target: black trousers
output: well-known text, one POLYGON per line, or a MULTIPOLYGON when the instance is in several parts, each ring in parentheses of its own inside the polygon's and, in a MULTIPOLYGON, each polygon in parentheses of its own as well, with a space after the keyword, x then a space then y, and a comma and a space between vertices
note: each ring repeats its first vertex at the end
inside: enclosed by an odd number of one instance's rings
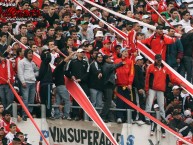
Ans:
POLYGON ((52 106, 52 102, 51 99, 52 101, 52 96, 51 92, 52 86, 51 84, 44 84, 46 85, 41 85, 40 88, 40 94, 41 100, 41 104, 44 104, 46 107, 46 117, 51 117, 52 106))
POLYGON ((109 83, 110 84, 105 85, 105 88, 103 92, 104 94, 104 105, 102 109, 101 116, 103 119, 109 119, 110 115, 110 111, 112 99, 113 93, 114 87, 115 89, 114 85, 109 83))
MULTIPOLYGON (((79 117, 80 119, 83 118, 83 110, 81 109, 73 108, 72 111, 72 117, 74 118, 75 117, 79 117)), ((80 85, 81 87, 88 97, 89 97, 89 89, 87 84, 83 83, 81 84, 80 82, 80 85)), ((73 99, 72 105, 75 106, 79 106, 79 104, 73 99)))

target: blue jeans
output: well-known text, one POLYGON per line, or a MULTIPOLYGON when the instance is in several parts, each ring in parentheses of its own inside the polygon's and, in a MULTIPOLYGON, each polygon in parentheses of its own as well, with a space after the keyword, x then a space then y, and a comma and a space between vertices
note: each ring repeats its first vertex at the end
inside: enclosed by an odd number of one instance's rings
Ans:
POLYGON ((0 96, 2 103, 5 108, 10 104, 13 103, 14 99, 14 95, 11 90, 8 84, 3 84, 5 85, 0 85, 0 96))
POLYGON ((91 102, 94 107, 102 107, 103 105, 103 99, 102 101, 103 97, 103 92, 95 89, 93 89, 91 87, 90 92, 90 98, 91 102))
MULTIPOLYGON (((61 86, 57 86, 56 89, 56 105, 60 105, 62 101, 63 100, 65 104, 64 107, 64 115, 65 117, 69 117, 70 110, 71 104, 70 99, 70 95, 67 90, 65 86, 63 85, 59 85, 61 86)), ((55 108, 55 117, 58 118, 60 117, 60 113, 59 108, 55 108)))
MULTIPOLYGON (((28 104, 34 104, 35 94, 36 93, 35 88, 35 83, 26 83, 26 88, 22 87, 22 95, 23 101, 25 105, 28 109, 30 113, 33 111, 33 107, 28 107, 28 104)), ((23 110, 23 116, 26 116, 26 114, 23 110)))

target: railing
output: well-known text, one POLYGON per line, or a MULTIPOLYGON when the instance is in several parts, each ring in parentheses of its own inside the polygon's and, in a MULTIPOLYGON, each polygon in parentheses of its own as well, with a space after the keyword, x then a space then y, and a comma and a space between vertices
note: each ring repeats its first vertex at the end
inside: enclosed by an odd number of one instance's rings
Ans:
MULTIPOLYGON (((126 111, 127 113, 127 123, 130 124, 132 123, 132 111, 135 111, 131 109, 124 109, 114 108, 110 108, 111 111, 126 111)), ((46 118, 46 112, 45 105, 43 104, 28 104, 28 106, 33 107, 41 107, 41 118, 46 118)), ((11 108, 12 106, 12 112, 13 118, 17 118, 17 106, 21 106, 22 105, 15 103, 10 104, 6 109, 7 109, 7 110, 11 108)), ((89 117, 85 111, 83 117, 84 121, 89 121, 89 117)), ((156 113, 156 116, 159 120, 159 117, 160 119, 159 112, 157 114, 155 111, 151 111, 148 113, 156 113)), ((71 106, 71 110, 73 108, 81 109, 81 107, 79 106, 71 106)), ((52 105, 52 107, 56 108, 60 106, 58 105, 52 105)), ((96 107, 95 109, 97 110, 101 110, 103 108, 96 107)))

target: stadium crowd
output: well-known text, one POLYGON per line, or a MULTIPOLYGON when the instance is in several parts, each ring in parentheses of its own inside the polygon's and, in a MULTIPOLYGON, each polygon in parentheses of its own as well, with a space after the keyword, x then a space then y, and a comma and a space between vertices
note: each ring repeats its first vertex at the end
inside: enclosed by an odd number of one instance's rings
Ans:
MULTIPOLYGON (((185 0, 181 2, 173 0, 157 0, 149 1, 150 5, 162 15, 173 27, 164 21, 142 0, 134 0, 132 5, 124 1, 100 0, 94 2, 134 19, 156 26, 156 30, 154 31, 136 22, 132 22, 125 20, 85 3, 84 4, 89 10, 102 19, 129 35, 124 39, 106 26, 100 21, 92 16, 81 7, 74 4, 73 1, 63 0, 52 1, 44 0, 40 10, 40 16, 41 20, 35 21, 7 21, 2 16, 0 20, 0 77, 10 82, 21 97, 24 103, 34 117, 40 116, 38 108, 34 107, 28 107, 28 104, 36 104, 40 103, 46 105, 46 117, 52 119, 82 120, 83 110, 75 108, 71 109, 71 106, 78 106, 78 103, 71 97, 66 88, 64 76, 77 82, 82 88, 95 108, 103 108, 97 111, 105 122, 112 122, 123 123, 127 121, 126 112, 118 111, 115 112, 110 110, 111 106, 120 109, 132 109, 114 94, 114 90, 146 111, 160 110, 161 120, 175 130, 185 137, 192 130, 193 124, 192 114, 193 112, 193 97, 180 87, 185 85, 169 72, 167 68, 161 62, 163 59, 171 67, 191 83, 193 82, 192 62, 193 54, 193 18, 191 12, 191 1, 185 0), (155 53, 155 62, 151 63, 146 57, 139 52, 137 41, 140 41, 155 53), (42 62, 39 68, 33 61, 33 53, 40 56, 42 62), (14 37, 27 47, 26 50, 20 43, 13 41, 14 37), (52 105, 59 105, 60 107, 53 108, 52 105), (51 65, 56 66, 53 72, 51 65), (175 31, 182 36, 176 36, 175 31)), ((6 109, 2 114, 0 133, 0 142, 2 135, 11 142, 17 139, 24 134, 12 123, 6 117, 11 115, 6 109), (13 138, 15 134, 17 138, 13 138)), ((0 79, 0 88, 1 108, 5 108, 17 100, 6 82, 0 79)), ((132 117, 133 123, 140 125, 146 124, 151 125, 151 130, 150 135, 153 135, 157 125, 136 111, 132 111, 132 117)), ((38 9, 39 5, 38 0, 26 1, 17 2, 17 7, 21 10, 38 9)), ((18 114, 25 122, 27 119, 27 114, 20 108, 18 114)), ((162 137, 165 137, 165 132, 162 128, 162 137)))

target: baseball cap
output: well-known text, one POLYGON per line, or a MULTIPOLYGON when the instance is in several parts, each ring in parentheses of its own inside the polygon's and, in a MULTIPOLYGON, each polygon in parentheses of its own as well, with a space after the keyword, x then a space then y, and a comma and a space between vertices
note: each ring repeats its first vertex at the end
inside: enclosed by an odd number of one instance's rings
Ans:
POLYGON ((180 87, 176 85, 174 86, 173 86, 172 90, 179 89, 180 87))
POLYGON ((111 42, 109 39, 105 39, 103 42, 104 45, 108 43, 112 43, 111 42))
POLYGON ((86 21, 81 21, 81 25, 88 24, 88 22, 86 21))
POLYGON ((82 10, 82 7, 81 6, 77 6, 76 9, 77 10, 82 10))
POLYGON ((154 104, 153 108, 154 106, 154 109, 159 108, 159 105, 158 104, 154 104))
POLYGON ((144 58, 140 55, 135 58, 135 62, 144 58))
POLYGON ((156 60, 162 60, 162 58, 160 54, 156 54, 155 57, 156 60))
POLYGON ((96 35, 94 36, 97 37, 104 37, 103 32, 101 31, 97 31, 96 35))
POLYGON ((97 28, 99 29, 102 28, 98 25, 93 25, 93 29, 97 28))
POLYGON ((92 12, 98 9, 95 7, 93 7, 89 10, 92 12))
POLYGON ((80 47, 77 51, 78 53, 83 52, 85 51, 81 48, 80 47))
POLYGON ((88 40, 84 39, 81 41, 81 44, 84 44, 86 42, 90 42, 88 40))
POLYGON ((120 50, 120 54, 121 53, 127 49, 125 48, 121 48, 120 50))
POLYGON ((149 18, 149 15, 144 15, 143 14, 142 19, 146 19, 149 18))

